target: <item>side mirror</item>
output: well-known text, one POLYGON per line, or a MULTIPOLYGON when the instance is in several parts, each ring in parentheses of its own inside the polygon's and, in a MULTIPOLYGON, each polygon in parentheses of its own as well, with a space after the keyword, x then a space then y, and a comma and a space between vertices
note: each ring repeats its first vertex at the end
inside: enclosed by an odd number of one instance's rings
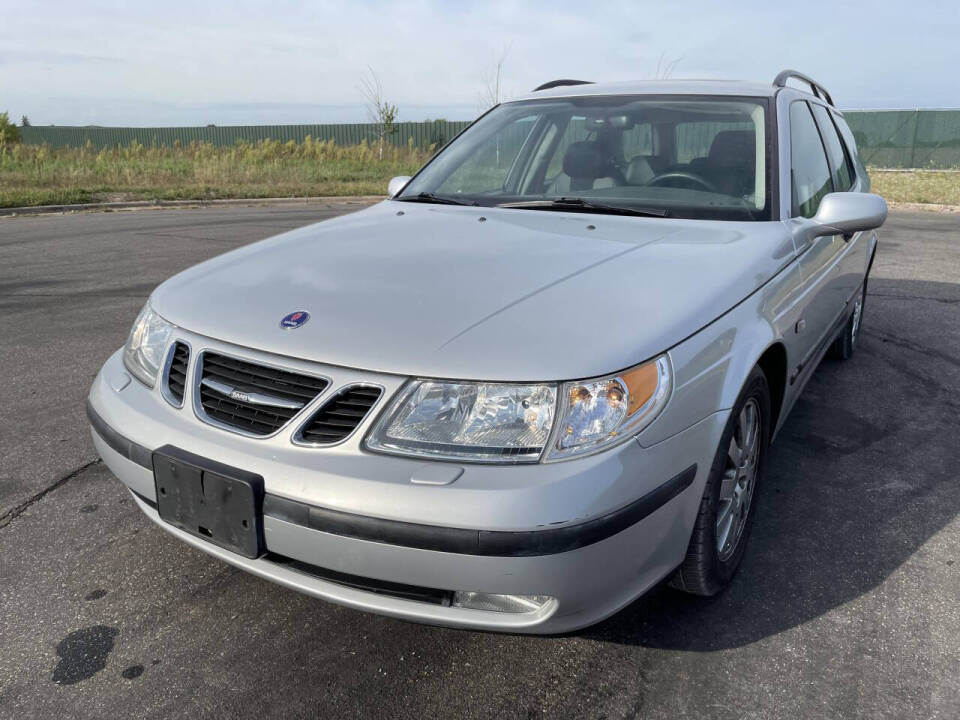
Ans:
POLYGON ((856 232, 879 228, 884 222, 887 215, 887 204, 881 196, 869 193, 845 192, 834 192, 823 197, 813 221, 819 226, 817 235, 827 235, 836 234, 851 235, 856 232))
POLYGON ((388 197, 392 198, 402 191, 406 184, 411 180, 411 176, 398 176, 390 179, 388 186, 388 197))

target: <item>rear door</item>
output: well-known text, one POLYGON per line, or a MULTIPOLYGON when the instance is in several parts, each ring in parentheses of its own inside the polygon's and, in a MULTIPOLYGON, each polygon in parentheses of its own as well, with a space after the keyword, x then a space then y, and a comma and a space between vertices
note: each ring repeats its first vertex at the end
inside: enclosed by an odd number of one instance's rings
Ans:
MULTIPOLYGON (((861 191, 858 174, 852 156, 840 134, 836 116, 823 106, 814 104, 812 108, 827 152, 827 157, 830 165, 835 192, 861 191)), ((844 245, 840 250, 841 256, 836 269, 836 280, 842 312, 860 288, 866 270, 873 233, 858 233, 845 237, 841 236, 844 245)))
POLYGON ((791 374, 791 381, 804 369, 810 368, 826 340, 843 308, 842 290, 837 281, 837 265, 845 245, 843 238, 839 235, 810 238, 811 224, 803 220, 814 217, 823 198, 834 190, 834 181, 822 138, 809 103, 803 100, 796 100, 790 104, 791 202, 794 234, 805 284, 802 315, 796 327, 801 353, 800 361, 791 374))

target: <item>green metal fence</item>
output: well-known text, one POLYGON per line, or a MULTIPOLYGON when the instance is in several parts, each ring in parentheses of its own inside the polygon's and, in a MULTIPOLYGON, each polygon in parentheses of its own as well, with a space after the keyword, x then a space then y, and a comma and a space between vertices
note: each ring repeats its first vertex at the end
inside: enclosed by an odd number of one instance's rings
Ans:
MULTIPOLYGON (((238 140, 253 142, 267 139, 302 142, 308 136, 315 140, 333 140, 339 145, 356 145, 365 140, 369 143, 377 142, 376 127, 371 124, 328 124, 322 125, 233 126, 146 128, 81 127, 53 126, 46 127, 34 126, 21 128, 22 140, 27 143, 46 144, 55 147, 69 146, 80 147, 89 143, 96 149, 115 146, 126 146, 135 141, 144 145, 171 145, 178 141, 182 146, 197 141, 222 146, 232 145, 238 140)), ((388 137, 390 143, 404 146, 412 141, 417 147, 444 144, 470 123, 464 122, 439 121, 396 123, 396 132, 388 137)))
MULTIPOLYGON (((960 169, 960 110, 891 110, 887 111, 847 111, 845 115, 854 133, 864 163, 872 167, 899 168, 960 169)), ((267 139, 302 142, 308 135, 316 140, 332 140, 341 145, 354 145, 366 140, 369 144, 376 141, 375 125, 367 124, 328 124, 319 125, 244 126, 155 128, 33 127, 22 128, 23 142, 59 146, 83 146, 89 142, 95 148, 129 145, 133 141, 146 145, 170 145, 177 141, 184 145, 197 141, 223 146, 230 145, 241 139, 252 142, 267 139)), ((439 121, 397 124, 397 132, 388 138, 391 143, 404 146, 410 142, 419 147, 443 144, 467 126, 468 121, 439 121)))
POLYGON ((853 132, 864 163, 870 166, 885 168, 960 169, 960 110, 921 110, 845 112, 845 117, 853 132))

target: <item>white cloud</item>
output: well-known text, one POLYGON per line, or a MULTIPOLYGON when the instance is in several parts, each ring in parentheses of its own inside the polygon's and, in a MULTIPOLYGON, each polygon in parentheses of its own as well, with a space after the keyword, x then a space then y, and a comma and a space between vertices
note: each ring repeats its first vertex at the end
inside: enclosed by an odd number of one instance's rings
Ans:
POLYGON ((542 81, 558 77, 615 80, 652 76, 660 58, 677 59, 675 77, 727 77, 767 81, 782 67, 796 67, 823 81, 845 107, 960 105, 954 73, 960 59, 955 39, 960 29, 960 15, 952 3, 917 0, 906 13, 902 5, 889 2, 841 3, 822 0, 798 4, 683 2, 430 2, 420 0, 398 3, 345 1, 206 3, 173 0, 163 3, 25 3, 0 0, 0 106, 41 124, 134 124, 339 121, 365 119, 358 87, 360 74, 368 64, 380 74, 387 97, 400 106, 401 119, 416 120, 428 115, 467 118, 476 107, 483 71, 498 48, 511 44, 504 75, 508 92, 523 93, 542 81))

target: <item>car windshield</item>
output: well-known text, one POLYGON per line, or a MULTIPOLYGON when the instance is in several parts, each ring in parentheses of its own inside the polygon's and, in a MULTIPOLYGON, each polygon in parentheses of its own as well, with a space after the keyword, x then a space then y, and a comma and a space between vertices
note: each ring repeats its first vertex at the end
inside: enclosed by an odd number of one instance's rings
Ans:
POLYGON ((483 116, 433 159, 394 199, 429 201, 456 200, 483 206, 511 206, 521 209, 556 209, 590 212, 633 211, 671 217, 742 220, 770 219, 769 162, 767 147, 767 99, 761 98, 598 96, 506 102, 483 116))

